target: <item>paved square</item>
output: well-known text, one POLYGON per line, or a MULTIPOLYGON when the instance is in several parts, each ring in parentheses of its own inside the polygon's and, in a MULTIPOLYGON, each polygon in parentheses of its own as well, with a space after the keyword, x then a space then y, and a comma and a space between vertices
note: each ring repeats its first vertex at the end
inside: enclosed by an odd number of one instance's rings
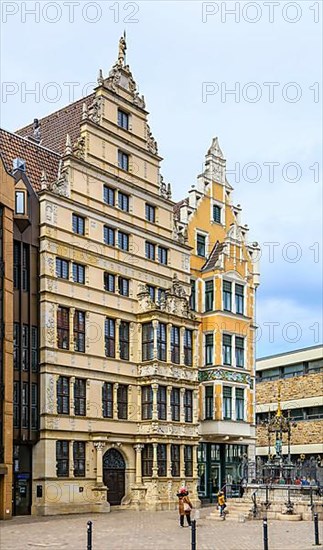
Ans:
MULTIPOLYGON (((178 526, 177 512, 142 512, 114 509, 110 514, 75 515, 41 518, 21 517, 0 523, 0 550, 37 550, 41 548, 77 550, 86 550, 87 522, 90 518, 93 522, 93 550, 190 550, 191 529, 187 527, 183 529, 178 526)), ((230 521, 219 522, 206 519, 212 508, 205 508, 200 511, 201 517, 198 521, 197 536, 197 550, 263 550, 261 521, 241 523, 230 521)), ((270 521, 269 526, 269 550, 313 550, 314 536, 313 522, 290 522, 270 521)), ((320 540, 322 540, 323 534, 320 525, 320 540)))

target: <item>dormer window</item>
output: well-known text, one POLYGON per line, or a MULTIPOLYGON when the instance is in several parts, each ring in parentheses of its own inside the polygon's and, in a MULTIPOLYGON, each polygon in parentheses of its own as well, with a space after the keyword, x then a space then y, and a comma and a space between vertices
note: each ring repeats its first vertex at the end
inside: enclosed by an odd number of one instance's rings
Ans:
POLYGON ((15 194, 15 214, 20 215, 26 215, 26 193, 23 191, 16 191, 15 194))

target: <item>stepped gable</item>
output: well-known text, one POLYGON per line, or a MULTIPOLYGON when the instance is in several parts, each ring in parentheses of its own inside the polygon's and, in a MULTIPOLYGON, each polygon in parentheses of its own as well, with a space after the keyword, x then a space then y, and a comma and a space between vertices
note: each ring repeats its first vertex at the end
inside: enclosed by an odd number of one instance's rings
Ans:
POLYGON ((41 191, 41 175, 44 170, 48 181, 53 181, 57 179, 59 163, 61 156, 57 153, 27 139, 4 130, 0 128, 0 150, 6 169, 10 174, 13 170, 13 163, 14 159, 19 158, 24 159, 26 163, 26 174, 35 192, 41 191))

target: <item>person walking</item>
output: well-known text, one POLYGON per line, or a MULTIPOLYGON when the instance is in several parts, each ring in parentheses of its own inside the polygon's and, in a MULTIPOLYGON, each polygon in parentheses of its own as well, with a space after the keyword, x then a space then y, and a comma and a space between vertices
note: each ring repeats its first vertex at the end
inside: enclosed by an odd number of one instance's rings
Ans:
POLYGON ((193 507, 191 502, 188 496, 189 492, 186 488, 181 488, 178 494, 177 495, 179 499, 179 509, 180 523, 180 527, 184 527, 184 517, 186 517, 186 519, 188 526, 191 526, 191 511, 193 507))
POLYGON ((220 509, 220 517, 224 517, 224 511, 226 507, 224 492, 223 491, 219 491, 218 496, 218 505, 220 509))

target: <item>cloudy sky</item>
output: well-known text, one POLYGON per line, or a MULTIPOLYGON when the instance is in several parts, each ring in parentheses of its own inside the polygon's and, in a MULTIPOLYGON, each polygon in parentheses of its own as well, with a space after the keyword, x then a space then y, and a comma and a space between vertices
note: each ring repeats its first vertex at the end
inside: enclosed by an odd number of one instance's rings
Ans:
POLYGON ((116 59, 118 39, 125 28, 127 33, 127 58, 150 113, 150 125, 159 145, 160 154, 164 157, 162 171, 166 180, 172 183, 174 200, 182 199, 202 168, 205 153, 213 136, 218 136, 227 161, 228 178, 235 189, 234 200, 243 206, 243 220, 250 228, 250 241, 258 241, 262 248, 261 269, 261 286, 258 292, 257 320, 259 325, 257 356, 261 356, 317 344, 322 341, 322 217, 322 171, 321 100, 322 2, 280 2, 201 2, 197 1, 87 2, 2 2, 2 88, 1 127, 12 131, 89 93, 95 83, 99 67, 106 74, 116 59))

